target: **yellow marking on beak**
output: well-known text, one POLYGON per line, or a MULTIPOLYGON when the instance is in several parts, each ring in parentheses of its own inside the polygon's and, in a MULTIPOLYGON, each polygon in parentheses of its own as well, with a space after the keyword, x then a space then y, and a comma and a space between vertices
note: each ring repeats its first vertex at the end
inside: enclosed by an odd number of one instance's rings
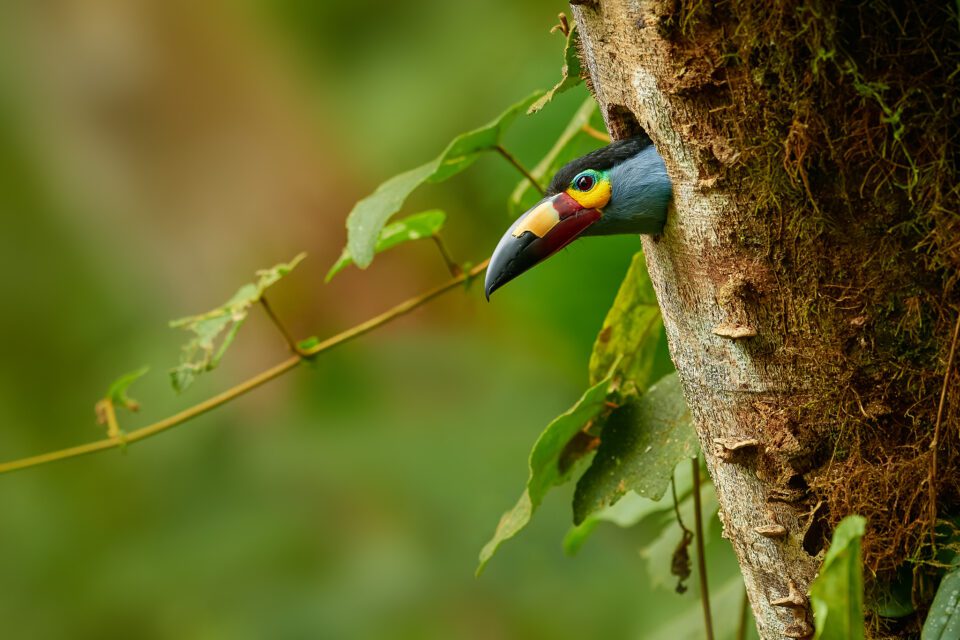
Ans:
POLYGON ((559 223, 559 214, 553 205, 552 200, 548 200, 537 206, 528 213, 512 233, 513 236, 518 238, 526 231, 530 231, 539 238, 543 238, 555 225, 559 223))

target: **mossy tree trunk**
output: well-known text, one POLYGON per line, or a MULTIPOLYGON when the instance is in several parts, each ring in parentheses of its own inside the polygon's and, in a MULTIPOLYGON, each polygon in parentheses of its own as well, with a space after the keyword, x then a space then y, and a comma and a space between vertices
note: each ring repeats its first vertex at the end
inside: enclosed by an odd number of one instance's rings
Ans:
POLYGON ((812 631, 809 609, 773 604, 791 591, 804 595, 818 568, 833 526, 845 515, 858 512, 870 519, 863 552, 871 589, 884 589, 908 558, 913 558, 915 615, 894 621, 871 616, 871 634, 903 638, 919 627, 932 586, 924 561, 933 558, 934 524, 958 514, 958 367, 947 364, 957 314, 960 235, 956 165, 960 104, 957 6, 952 1, 918 3, 908 7, 880 2, 844 3, 749 0, 715 3, 690 0, 602 0, 573 6, 592 86, 614 136, 626 137, 639 127, 650 134, 665 159, 675 188, 675 206, 662 237, 643 239, 646 258, 664 315, 671 349, 719 497, 724 528, 738 556, 762 638, 807 637, 812 631))

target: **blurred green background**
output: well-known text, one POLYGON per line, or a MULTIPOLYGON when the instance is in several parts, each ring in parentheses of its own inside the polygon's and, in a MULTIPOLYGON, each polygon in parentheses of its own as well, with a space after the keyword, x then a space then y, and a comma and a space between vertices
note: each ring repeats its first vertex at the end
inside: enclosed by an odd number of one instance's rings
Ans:
MULTIPOLYGON (((286 357, 284 344, 256 313, 219 369, 177 398, 166 380, 186 336, 166 327, 166 321, 223 303, 255 271, 308 250, 310 258, 271 293, 271 303, 298 336, 331 334, 445 279, 444 267, 429 243, 411 244, 380 257, 366 273, 351 268, 327 286, 321 279, 345 242, 344 219, 352 204, 389 176, 433 158, 453 135, 485 122, 533 89, 549 87, 559 76, 563 38, 548 32, 565 2, 492 0, 377 2, 125 0, 12 1, 0 3, 0 261, 4 273, 0 383, 0 458, 8 460, 102 437, 92 407, 114 377, 147 363, 153 370, 132 389, 144 409, 120 419, 129 430, 188 406, 286 357)), ((529 529, 503 548, 480 580, 473 577, 478 551, 524 487, 528 451, 542 428, 584 390, 589 348, 639 241, 630 237, 583 240, 484 303, 480 288, 456 292, 227 406, 141 445, 0 477, 0 621, 8 638, 701 638, 695 585, 682 597, 652 580, 638 551, 659 529, 601 527, 576 558, 563 557, 560 542, 570 522, 569 491, 555 491, 529 529)), ((445 237, 459 260, 483 260, 510 222, 504 202, 518 179, 512 168, 491 156, 451 182, 419 191, 404 211, 439 206, 450 213, 445 237)), ((532 167, 587 94, 582 86, 511 129, 507 146, 532 167)), ((718 621, 727 636, 736 623, 741 593, 732 556, 714 517, 709 545, 718 621)))

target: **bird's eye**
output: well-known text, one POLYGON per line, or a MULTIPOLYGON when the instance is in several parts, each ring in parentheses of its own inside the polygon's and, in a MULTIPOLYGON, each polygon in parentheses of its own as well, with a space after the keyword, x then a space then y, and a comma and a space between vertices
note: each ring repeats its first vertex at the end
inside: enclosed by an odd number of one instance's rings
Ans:
POLYGON ((595 185, 595 180, 593 176, 588 174, 578 176, 575 180, 575 186, 579 191, 584 192, 589 191, 595 185))

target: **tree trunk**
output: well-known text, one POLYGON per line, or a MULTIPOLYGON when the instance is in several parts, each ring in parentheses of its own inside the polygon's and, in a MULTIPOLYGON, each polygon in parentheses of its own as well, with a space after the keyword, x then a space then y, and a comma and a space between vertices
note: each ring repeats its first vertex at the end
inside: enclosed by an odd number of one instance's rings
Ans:
POLYGON ((863 555, 871 588, 882 589, 908 558, 920 558, 913 589, 918 612, 899 621, 872 618, 872 635, 903 638, 918 629, 931 588, 922 561, 932 559, 934 523, 958 512, 957 366, 947 364, 956 319, 960 232, 956 166, 960 97, 952 74, 959 66, 956 6, 947 0, 894 9, 881 2, 857 4, 748 0, 717 4, 702 1, 606 0, 576 3, 573 10, 581 34, 583 58, 611 132, 619 139, 643 128, 665 159, 674 187, 674 207, 662 236, 644 239, 645 258, 661 305, 672 352, 720 501, 725 534, 736 549, 761 638, 809 637, 813 621, 808 608, 774 604, 792 591, 804 595, 819 566, 833 526, 849 512, 869 517, 863 555))

